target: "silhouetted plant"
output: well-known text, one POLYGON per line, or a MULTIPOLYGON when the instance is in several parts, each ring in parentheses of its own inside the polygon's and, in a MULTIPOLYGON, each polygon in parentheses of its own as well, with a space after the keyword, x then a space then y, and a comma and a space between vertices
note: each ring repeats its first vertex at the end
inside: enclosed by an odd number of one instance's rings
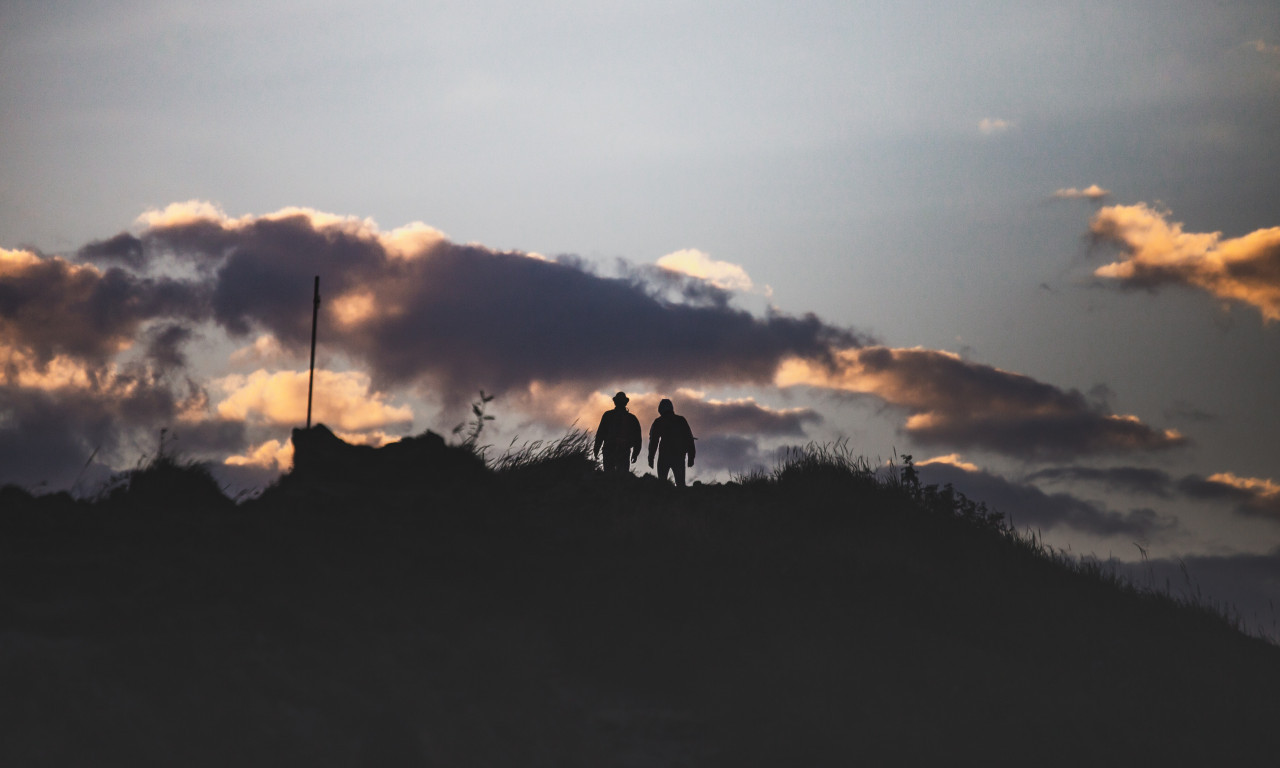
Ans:
POLYGON ((509 474, 544 473, 555 477, 593 469, 596 463, 592 455, 592 433, 572 426, 561 438, 548 441, 538 440, 527 442, 516 448, 514 439, 505 453, 490 463, 490 467, 498 473, 509 474))
POLYGON ((494 395, 487 395, 482 388, 479 392, 479 399, 471 403, 472 419, 470 423, 460 423, 452 430, 452 434, 459 435, 463 430, 467 429, 466 437, 462 440, 462 445, 474 448, 477 444, 486 422, 494 420, 494 416, 485 413, 487 406, 495 397, 494 395))
POLYGON ((138 467, 117 476, 100 491, 98 498, 110 503, 137 502, 147 505, 158 505, 218 507, 232 505, 221 486, 204 463, 194 460, 184 460, 173 452, 167 429, 161 429, 156 454, 140 457, 138 467))

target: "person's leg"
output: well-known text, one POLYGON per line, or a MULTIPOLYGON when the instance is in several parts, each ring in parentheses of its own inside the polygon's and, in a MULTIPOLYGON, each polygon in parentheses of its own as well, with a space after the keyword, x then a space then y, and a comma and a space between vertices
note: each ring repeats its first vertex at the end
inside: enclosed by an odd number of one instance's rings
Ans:
POLYGON ((659 478, 665 481, 669 473, 673 476, 676 486, 684 486, 684 467, 681 461, 660 457, 658 465, 659 469, 659 478))

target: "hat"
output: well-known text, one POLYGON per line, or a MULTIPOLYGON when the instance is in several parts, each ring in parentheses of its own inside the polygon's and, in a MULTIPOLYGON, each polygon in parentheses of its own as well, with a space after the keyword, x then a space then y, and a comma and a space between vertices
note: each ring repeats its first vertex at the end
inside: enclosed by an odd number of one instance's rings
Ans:
POLYGON ((629 399, 624 392, 619 391, 613 398, 613 402, 617 405, 625 405, 629 400, 629 399))

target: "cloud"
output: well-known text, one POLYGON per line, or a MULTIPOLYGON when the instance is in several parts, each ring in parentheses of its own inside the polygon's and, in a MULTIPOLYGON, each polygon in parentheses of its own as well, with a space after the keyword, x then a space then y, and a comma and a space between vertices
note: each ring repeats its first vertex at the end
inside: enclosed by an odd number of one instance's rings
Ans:
POLYGON ((697 446, 697 466, 713 471, 722 470, 734 473, 745 473, 755 469, 771 470, 776 464, 776 451, 762 451, 756 439, 740 435, 714 435, 709 437, 699 439, 697 446))
POLYGON ((921 479, 926 483, 942 485, 948 483, 974 500, 985 502, 989 508, 1002 513, 1019 529, 1033 528, 1048 529, 1065 527, 1101 536, 1123 536, 1144 538, 1169 532, 1176 527, 1176 520, 1147 508, 1139 508, 1124 512, 1108 510, 1096 504, 1065 493, 1046 493, 1032 485, 1014 482, 993 473, 969 470, 951 463, 937 462, 919 466, 921 479))
POLYGON ((968 472, 977 472, 981 469, 975 464, 963 461, 959 454, 954 453, 935 457, 918 462, 916 466, 923 467, 938 464, 943 464, 953 466, 968 472))
POLYGON ((107 466, 128 466, 156 450, 160 429, 169 429, 168 443, 185 456, 221 455, 242 449, 245 441, 244 423, 213 418, 191 418, 206 400, 203 390, 191 382, 174 383, 146 365, 90 367, 61 355, 40 369, 22 352, 0 348, 4 363, 0 379, 0 480, 31 486, 46 483, 52 488, 68 488, 87 472, 100 476, 107 466))
MULTIPOLYGON (((211 317, 233 335, 268 332, 287 350, 303 350, 309 342, 311 274, 322 275, 321 342, 365 364, 380 387, 418 383, 457 400, 480 388, 499 393, 527 388, 531 382, 576 382, 600 386, 613 381, 768 383, 782 357, 825 357, 833 343, 857 344, 857 335, 808 316, 798 317, 776 313, 760 318, 718 302, 671 301, 662 297, 665 287, 634 276, 613 278, 596 275, 572 260, 555 261, 454 243, 422 224, 383 233, 370 221, 294 208, 261 217, 229 218, 211 206, 188 203, 143 215, 147 249, 214 266, 210 292, 211 317)), ((716 291, 714 284, 699 278, 695 282, 716 291)))
POLYGON ((144 335, 146 342, 146 358, 151 360, 160 371, 185 368, 187 360, 182 348, 188 341, 195 337, 195 333, 187 326, 173 323, 151 327, 144 335))
MULTIPOLYGON (((668 268, 620 265, 617 276, 605 276, 575 257, 548 258, 457 243, 421 222, 384 232, 372 220, 292 207, 261 216, 229 217, 214 205, 190 200, 142 214, 134 231, 82 247, 78 263, 25 251, 0 251, 0 347, 9 351, 8 378, 22 388, 97 387, 127 367, 170 404, 142 420, 120 421, 112 445, 132 438, 130 430, 211 420, 248 425, 256 442, 271 438, 268 429, 305 421, 305 372, 269 371, 266 366, 304 359, 310 344, 313 275, 321 275, 320 353, 362 372, 319 371, 314 419, 356 435, 409 428, 414 414, 388 394, 410 390, 451 407, 466 403, 482 387, 541 422, 593 427, 617 386, 638 388, 633 408, 647 416, 661 396, 671 396, 701 437, 800 437, 822 417, 811 409, 778 409, 752 399, 718 400, 680 387, 802 385, 874 396, 909 413, 903 429, 924 445, 988 449, 1030 458, 1166 448, 1184 441, 1174 432, 1157 432, 1133 417, 1115 415, 1082 395, 935 351, 868 347, 865 337, 810 315, 755 314, 733 307, 729 288, 750 285, 742 268, 690 251, 669 255, 668 268), (198 338, 218 341, 224 332, 234 340, 253 338, 226 362, 258 369, 214 381, 221 400, 212 408, 203 389, 187 387, 188 350, 198 338)), ((242 434, 234 455, 249 457, 242 434)))
POLYGON ((1137 467, 1118 467, 1100 468, 1076 466, 1043 468, 1026 476, 1027 481, 1045 480, 1052 481, 1082 481, 1100 484, 1112 490, 1150 495, 1166 499, 1171 495, 1172 479, 1168 473, 1157 469, 1137 467))
POLYGON ((145 323, 156 319, 197 320, 207 313, 207 296, 202 287, 166 278, 142 278, 115 266, 104 271, 93 265, 77 265, 58 257, 40 257, 28 252, 0 250, 0 343, 30 353, 41 366, 60 354, 101 366, 134 343, 145 323))
MULTIPOLYGON (((258 370, 248 375, 234 374, 214 381, 213 385, 228 394, 215 408, 221 418, 275 426, 296 426, 305 423, 309 374, 305 371, 280 371, 272 373, 265 370, 258 370)), ((390 427, 408 428, 412 424, 413 416, 411 407, 390 405, 387 394, 371 390, 369 376, 361 372, 339 372, 318 369, 315 373, 313 401, 313 423, 324 423, 332 428, 352 432, 362 432, 390 427)))
MULTIPOLYGON (((6 354, 5 381, 16 387, 0 413, 14 447, 33 439, 29 431, 57 421, 58 405, 39 411, 40 398, 98 402, 65 410, 88 417, 62 428, 67 440, 19 474, 28 479, 53 465, 76 466, 98 447, 118 461, 125 446, 165 426, 236 422, 240 431, 229 452, 251 461, 244 434, 305 420, 305 373, 267 371, 263 366, 305 354, 310 342, 312 275, 321 274, 321 349, 368 374, 318 372, 315 420, 356 435, 410 426, 413 413, 384 394, 407 386, 451 404, 469 399, 477 389, 519 396, 538 384, 590 392, 625 382, 646 382, 669 393, 682 384, 769 384, 782 358, 823 359, 834 346, 856 346, 862 341, 853 331, 828 325, 812 315, 754 314, 731 307, 725 285, 744 287, 750 279, 727 263, 697 258, 674 262, 683 272, 646 267, 604 277, 570 256, 559 260, 450 242, 444 234, 418 222, 385 233, 369 220, 292 207, 262 216, 231 217, 210 203, 190 201, 143 213, 134 231, 86 244, 72 260, 20 250, 0 250, 0 349, 6 354), (211 409, 207 394, 186 392, 189 346, 219 329, 233 338, 255 337, 227 362, 259 369, 213 382, 221 400, 211 409), (31 407, 49 418, 18 419, 9 412, 31 407), (156 403, 149 411, 140 407, 144 394, 156 403)), ((680 406, 708 436, 746 429, 762 435, 800 435, 822 419, 810 409, 777 410, 751 401, 708 401, 692 396, 680 406)))
MULTIPOLYGON (((821 415, 809 408, 776 409, 749 398, 724 400, 708 399, 701 393, 681 388, 673 392, 628 392, 628 410, 637 415, 644 427, 657 417, 657 404, 664 398, 672 399, 676 412, 688 419, 695 435, 701 440, 714 435, 744 435, 770 437, 805 436, 806 425, 818 425, 824 420, 821 415)), ((559 425, 577 424, 581 428, 594 429, 604 411, 613 408, 612 393, 596 391, 585 393, 574 387, 551 387, 537 383, 516 400, 523 412, 543 414, 545 421, 559 425)))
POLYGON ((779 369, 775 382, 782 387, 801 385, 872 395, 909 413, 902 430, 921 444, 986 449, 1017 457, 1038 459, 1089 454, 1160 450, 1184 444, 1186 439, 1173 430, 1157 431, 1135 417, 1113 414, 1075 390, 1065 391, 1032 378, 964 360, 951 353, 920 348, 898 349, 877 346, 836 351, 830 366, 801 359, 787 360, 779 369))
POLYGON ((1204 423, 1213 421, 1218 418, 1217 414, 1205 410, 1185 401, 1179 400, 1174 402, 1162 412, 1166 419, 1187 421, 1195 423, 1204 423))
POLYGON ((1094 274, 1101 278, 1118 281, 1122 287, 1154 290, 1167 284, 1199 288, 1222 300, 1241 302, 1259 310, 1265 321, 1280 320, 1280 227, 1260 229, 1238 238, 1223 238, 1221 232, 1203 233, 1184 232, 1182 223, 1169 221, 1170 212, 1156 210, 1143 203, 1129 206, 1108 206, 1099 210, 1090 223, 1090 232, 1094 242, 1117 245, 1126 258, 1098 268, 1094 274))
POLYGON ((143 244, 140 239, 128 233, 121 233, 113 237, 105 240, 92 242, 80 249, 77 256, 82 260, 94 262, 120 262, 127 266, 134 268, 140 268, 144 266, 143 244))
POLYGON ((999 118, 983 118, 978 125, 979 131, 984 135, 995 135, 1005 133, 1013 129, 1016 125, 1011 121, 999 118))
POLYGON ((1280 484, 1270 479, 1238 476, 1231 472, 1215 473, 1205 478, 1192 475, 1183 478, 1178 484, 1179 489, 1192 498, 1233 501, 1237 503, 1236 510, 1241 514, 1266 517, 1280 522, 1280 484))
POLYGON ((658 267, 704 280, 723 290, 729 291, 748 292, 754 287, 751 279, 743 267, 729 262, 713 260, 706 254, 698 250, 686 249, 662 256, 656 263, 658 267))
POLYGON ((1280 56, 1280 45, 1270 45, 1261 39, 1248 41, 1247 45, 1253 48, 1256 52, 1267 55, 1280 56))
POLYGON ((1062 188, 1055 191, 1053 196, 1056 198, 1067 199, 1081 199, 1098 200, 1111 195, 1110 191, 1102 188, 1095 184, 1082 189, 1072 188, 1062 188))
POLYGON ((259 335, 251 345, 237 349, 230 356, 230 362, 240 364, 259 364, 278 361, 286 355, 285 351, 277 339, 269 334, 259 335))
POLYGON ((224 461, 225 465, 244 467, 256 467, 281 472, 289 470, 292 466, 293 454, 293 445, 291 441, 283 441, 271 439, 254 448, 251 448, 242 455, 236 455, 228 456, 224 461))

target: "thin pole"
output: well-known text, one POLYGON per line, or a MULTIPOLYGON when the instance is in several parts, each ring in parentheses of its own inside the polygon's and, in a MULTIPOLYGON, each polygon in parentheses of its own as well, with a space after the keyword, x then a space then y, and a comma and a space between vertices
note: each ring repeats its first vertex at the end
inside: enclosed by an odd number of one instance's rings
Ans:
POLYGON ((306 423, 307 430, 311 428, 312 399, 314 376, 317 320, 320 303, 319 287, 320 277, 316 274, 314 282, 313 317, 311 338, 310 367, 308 390, 308 399, 306 423))

